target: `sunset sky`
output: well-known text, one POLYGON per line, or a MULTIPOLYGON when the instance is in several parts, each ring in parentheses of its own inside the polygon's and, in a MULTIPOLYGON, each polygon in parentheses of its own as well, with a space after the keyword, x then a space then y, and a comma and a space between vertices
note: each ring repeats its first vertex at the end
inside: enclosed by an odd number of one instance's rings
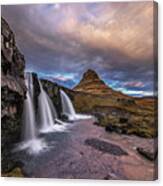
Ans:
POLYGON ((149 96, 153 95, 153 76, 154 72, 153 49, 153 2, 133 2, 119 3, 115 2, 113 3, 87 3, 53 4, 31 5, 8 5, 1 7, 2 15, 10 25, 16 36, 16 41, 19 48, 24 55, 26 60, 26 71, 34 71, 42 78, 46 78, 59 83, 67 87, 71 88, 79 82, 84 72, 89 68, 94 69, 107 84, 114 89, 133 96, 149 96))

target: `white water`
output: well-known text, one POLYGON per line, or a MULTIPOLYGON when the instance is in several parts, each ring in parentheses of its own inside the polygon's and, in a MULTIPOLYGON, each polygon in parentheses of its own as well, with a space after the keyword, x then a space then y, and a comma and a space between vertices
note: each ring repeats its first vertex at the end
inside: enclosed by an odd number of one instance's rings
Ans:
POLYGON ((62 109, 63 115, 64 113, 67 117, 68 115, 69 120, 74 120, 89 119, 93 117, 89 115, 78 114, 76 113, 73 105, 70 99, 66 93, 62 90, 60 90, 61 98, 62 105, 62 109))
POLYGON ((38 100, 38 111, 39 119, 40 123, 39 123, 41 126, 41 131, 44 132, 49 132, 53 130, 54 129, 54 125, 55 121, 52 114, 52 108, 53 108, 54 116, 55 117, 57 118, 57 115, 55 109, 52 105, 51 101, 49 97, 44 90, 40 81, 39 80, 40 90, 40 94, 38 100))
POLYGON ((70 120, 74 120, 76 115, 76 113, 72 103, 70 99, 66 93, 62 90, 60 90, 61 97, 62 107, 63 114, 67 115, 68 116, 70 120))
POLYGON ((27 89, 26 98, 24 102, 23 115, 23 126, 22 137, 23 141, 26 141, 33 140, 37 138, 37 133, 35 123, 36 123, 35 116, 33 101, 33 82, 32 75, 30 74, 26 74, 25 84, 26 84, 27 89))
MULTIPOLYGON (((34 94, 33 81, 33 77, 31 73, 27 73, 25 76, 25 81, 27 89, 26 98, 24 102, 23 115, 23 119, 22 142, 18 144, 14 151, 18 151, 25 150, 30 154, 38 154, 42 151, 44 151, 48 149, 47 143, 43 139, 38 137, 39 133, 41 132, 45 133, 50 132, 61 131, 61 132, 68 128, 68 123, 66 123, 58 119, 57 113, 55 108, 50 98, 43 88, 41 83, 38 79, 40 88, 40 94, 38 97, 38 110, 36 115, 34 100, 34 94), (37 119, 36 120, 36 116, 37 114, 37 119)), ((91 116, 79 114, 76 114, 75 110, 71 101, 67 94, 62 90, 60 90, 61 98, 62 103, 63 113, 69 117, 69 120, 74 120, 87 119, 91 118, 91 116)))
POLYGON ((46 144, 44 140, 39 138, 38 137, 38 132, 36 124, 36 120, 35 113, 33 98, 34 93, 33 90, 33 79, 32 74, 28 73, 25 76, 25 82, 27 89, 26 98, 24 102, 23 115, 22 121, 23 123, 22 138, 22 142, 18 144, 18 146, 13 150, 16 151, 27 150, 28 153, 33 154, 38 154, 38 153, 46 148, 46 144))
POLYGON ((41 125, 40 132, 44 133, 56 131, 63 131, 65 128, 65 123, 61 122, 63 123, 56 122, 57 118, 58 118, 56 110, 51 100, 48 95, 43 88, 41 83, 39 79, 40 90, 40 94, 38 100, 38 108, 39 124, 41 125))

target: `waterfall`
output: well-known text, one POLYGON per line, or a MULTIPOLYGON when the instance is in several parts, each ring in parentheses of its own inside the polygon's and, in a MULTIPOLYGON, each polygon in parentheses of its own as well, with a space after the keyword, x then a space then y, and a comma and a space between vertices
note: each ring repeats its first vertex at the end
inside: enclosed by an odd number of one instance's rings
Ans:
POLYGON ((25 77, 25 82, 27 89, 26 98, 24 102, 23 115, 23 124, 22 139, 23 141, 27 141, 36 139, 37 137, 36 125, 35 114, 33 100, 33 79, 31 74, 27 73, 25 77))
POLYGON ((44 140, 39 138, 38 135, 39 134, 38 131, 36 123, 35 111, 34 106, 34 99, 33 78, 31 73, 26 73, 25 76, 25 82, 27 89, 26 95, 26 99, 24 101, 23 113, 22 122, 23 126, 22 131, 22 142, 18 144, 14 150, 12 151, 17 151, 26 150, 30 154, 37 154, 41 151, 45 150, 47 147, 47 146, 44 140))
POLYGON ((64 113, 67 117, 68 116, 69 119, 72 120, 76 119, 76 113, 72 103, 70 99, 66 93, 62 90, 60 90, 61 97, 62 107, 63 115, 64 113))
POLYGON ((70 99, 66 93, 62 90, 60 90, 61 99, 62 105, 62 109, 63 115, 64 113, 67 117, 68 115, 69 120, 76 120, 85 119, 89 119, 93 117, 89 115, 78 114, 76 113, 73 105, 70 99))
POLYGON ((52 101, 51 100, 43 88, 41 83, 39 79, 40 93, 38 100, 38 111, 39 119, 40 123, 39 123, 41 126, 41 131, 44 132, 49 132, 54 130, 55 118, 57 118, 57 113, 54 106, 53 105, 52 101))
MULTIPOLYGON (((39 136, 40 132, 43 133, 53 132, 57 131, 61 132, 68 128, 68 123, 66 123, 58 119, 57 113, 52 101, 46 92, 43 88, 43 87, 40 80, 38 79, 40 89, 40 93, 38 97, 39 98, 34 98, 34 88, 33 77, 32 73, 26 73, 25 76, 25 82, 27 89, 26 95, 26 99, 24 101, 23 114, 22 121, 23 125, 22 132, 22 140, 15 149, 16 151, 19 150, 25 150, 25 149, 31 154, 38 154, 40 151, 45 150, 48 148, 47 143, 45 143, 44 139, 39 136), (38 99, 38 108, 36 112, 35 108, 35 104, 34 106, 35 100, 33 99, 38 99)), ((60 90, 61 99, 63 111, 63 114, 67 115, 70 121, 71 120, 86 119, 90 118, 90 116, 80 114, 76 114, 75 110, 71 101, 67 94, 62 90, 60 90)))

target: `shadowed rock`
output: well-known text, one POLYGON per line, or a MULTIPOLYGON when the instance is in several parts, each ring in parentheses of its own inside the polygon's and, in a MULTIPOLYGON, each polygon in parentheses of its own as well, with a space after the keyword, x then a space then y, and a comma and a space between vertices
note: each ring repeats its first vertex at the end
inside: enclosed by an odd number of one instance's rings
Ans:
POLYGON ((2 166, 2 174, 14 168, 16 164, 12 156, 11 150, 14 143, 20 142, 21 124, 21 117, 23 109, 23 104, 25 97, 26 88, 24 80, 24 75, 25 61, 24 57, 21 53, 17 47, 14 34, 11 29, 7 22, 2 18, 1 19, 1 75, 1 96, 2 94, 1 101, 1 132, 2 130, 1 139, 1 150, 2 154, 1 158, 2 166))
POLYGON ((85 140, 85 144, 90 146, 96 149, 105 153, 107 153, 112 154, 117 156, 128 155, 128 153, 126 152, 120 147, 118 145, 112 144, 111 143, 100 140, 98 139, 93 138, 85 140))
POLYGON ((154 161, 156 159, 157 155, 157 150, 155 151, 151 151, 153 150, 138 147, 137 150, 139 154, 140 154, 147 159, 151 161, 154 161))

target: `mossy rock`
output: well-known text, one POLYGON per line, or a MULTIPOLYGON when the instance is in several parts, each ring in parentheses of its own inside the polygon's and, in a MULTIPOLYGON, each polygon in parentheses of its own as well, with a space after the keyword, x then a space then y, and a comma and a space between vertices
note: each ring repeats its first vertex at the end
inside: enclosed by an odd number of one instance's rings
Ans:
POLYGON ((22 172, 21 168, 17 167, 15 168, 11 171, 7 173, 2 174, 2 177, 24 177, 24 176, 22 172))

